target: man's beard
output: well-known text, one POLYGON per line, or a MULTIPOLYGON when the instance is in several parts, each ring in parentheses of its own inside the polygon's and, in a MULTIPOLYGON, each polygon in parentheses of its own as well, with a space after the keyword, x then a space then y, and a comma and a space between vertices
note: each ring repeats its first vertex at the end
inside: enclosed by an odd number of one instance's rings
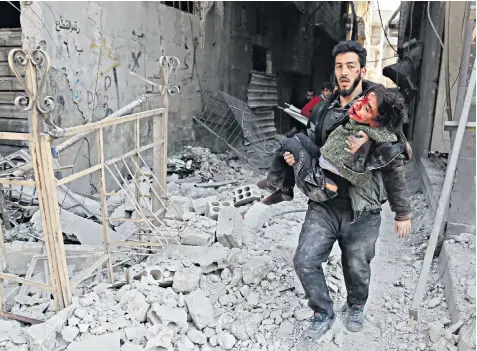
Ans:
POLYGON ((351 88, 343 90, 341 89, 338 81, 335 76, 336 86, 337 84, 338 88, 339 93, 342 97, 346 97, 351 95, 355 90, 361 81, 362 80, 361 73, 361 71, 358 76, 353 82, 351 88))

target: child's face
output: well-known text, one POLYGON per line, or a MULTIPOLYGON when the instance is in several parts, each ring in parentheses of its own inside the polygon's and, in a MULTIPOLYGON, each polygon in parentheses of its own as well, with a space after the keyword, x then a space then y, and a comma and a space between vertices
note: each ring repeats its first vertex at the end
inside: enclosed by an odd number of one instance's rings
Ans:
POLYGON ((369 125, 372 127, 377 127, 376 117, 378 116, 378 105, 376 95, 372 92, 365 96, 361 97, 355 101, 349 111, 349 115, 350 119, 354 120, 360 123, 369 125))

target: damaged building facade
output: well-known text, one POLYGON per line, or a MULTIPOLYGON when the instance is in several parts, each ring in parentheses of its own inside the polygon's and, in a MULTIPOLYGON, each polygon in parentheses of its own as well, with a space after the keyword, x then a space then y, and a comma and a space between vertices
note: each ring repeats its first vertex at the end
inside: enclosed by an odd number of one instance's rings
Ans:
MULTIPOLYGON (((57 102, 51 116, 57 125, 64 128, 100 120, 145 93, 155 94, 156 87, 130 74, 135 72, 153 82, 160 82, 158 61, 164 55, 176 56, 181 63, 174 83, 180 87, 180 94, 170 99, 168 133, 175 136, 169 141, 169 151, 175 151, 189 144, 198 143, 202 136, 194 130, 193 116, 201 110, 206 91, 219 90, 243 101, 247 101, 258 115, 266 113, 272 137, 276 132, 283 133, 289 129, 289 117, 273 106, 301 98, 308 87, 313 86, 318 90, 321 83, 330 79, 332 72, 331 48, 340 40, 345 39, 349 2, 288 2, 119 2, 23 2, 1 3, 2 11, 11 14, 10 23, 1 24, 6 30, 2 32, 3 88, 3 99, 0 111, 0 127, 3 131, 28 132, 27 113, 16 111, 11 100, 23 89, 8 68, 6 58, 8 50, 21 45, 26 51, 39 47, 49 53, 51 65, 44 94, 53 96, 57 102), (251 84, 253 74, 259 79, 268 79, 271 85, 257 91, 251 84)), ((79 167, 94 163, 95 143, 88 139, 65 151, 60 162, 65 165, 75 158, 79 167)), ((120 130, 113 132, 117 141, 107 152, 114 154, 132 143, 132 133, 120 130)), ((1 149, 4 155, 21 146, 16 142, 2 141, 1 149)), ((151 96, 144 109, 160 106, 160 99, 151 96)), ((79 192, 95 191, 79 181, 73 185, 79 192)), ((143 138, 151 137, 151 130, 145 127, 141 132, 143 138)))

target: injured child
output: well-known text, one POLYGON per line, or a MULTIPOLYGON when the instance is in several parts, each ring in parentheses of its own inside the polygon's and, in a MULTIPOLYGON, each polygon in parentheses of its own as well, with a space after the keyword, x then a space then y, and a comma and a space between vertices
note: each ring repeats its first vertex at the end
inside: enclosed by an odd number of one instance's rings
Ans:
POLYGON ((332 131, 325 143, 321 148, 310 138, 312 134, 308 128, 307 134, 301 133, 283 140, 266 178, 257 183, 258 187, 274 192, 262 201, 268 205, 292 200, 294 195, 293 188, 295 184, 311 200, 317 202, 323 202, 336 196, 340 190, 334 179, 344 178, 353 186, 361 187, 370 182, 372 177, 371 170, 385 166, 405 150, 408 145, 402 130, 404 115, 404 103, 398 95, 387 90, 384 86, 377 84, 369 89, 353 103, 346 116, 347 122, 340 125, 332 131), (370 139, 354 153, 348 149, 347 137, 359 135, 363 131, 370 139), (288 166, 283 157, 286 152, 293 154, 295 161, 293 167, 288 166))

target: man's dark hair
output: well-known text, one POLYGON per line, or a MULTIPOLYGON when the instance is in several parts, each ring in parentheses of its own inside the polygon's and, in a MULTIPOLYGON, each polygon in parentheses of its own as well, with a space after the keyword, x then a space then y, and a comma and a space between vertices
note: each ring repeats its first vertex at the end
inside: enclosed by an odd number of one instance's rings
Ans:
POLYGON ((326 82, 321 86, 321 90, 325 90, 326 89, 330 91, 333 91, 334 87, 335 87, 333 83, 331 82, 326 82))
POLYGON ((306 92, 311 92, 315 93, 315 89, 314 88, 310 88, 306 90, 308 91, 306 92))
POLYGON ((332 54, 334 60, 335 60, 337 55, 350 52, 356 53, 358 55, 361 68, 365 67, 366 65, 367 52, 365 48, 364 48, 358 43, 354 41, 348 40, 350 41, 342 41, 337 44, 333 49, 332 54))

